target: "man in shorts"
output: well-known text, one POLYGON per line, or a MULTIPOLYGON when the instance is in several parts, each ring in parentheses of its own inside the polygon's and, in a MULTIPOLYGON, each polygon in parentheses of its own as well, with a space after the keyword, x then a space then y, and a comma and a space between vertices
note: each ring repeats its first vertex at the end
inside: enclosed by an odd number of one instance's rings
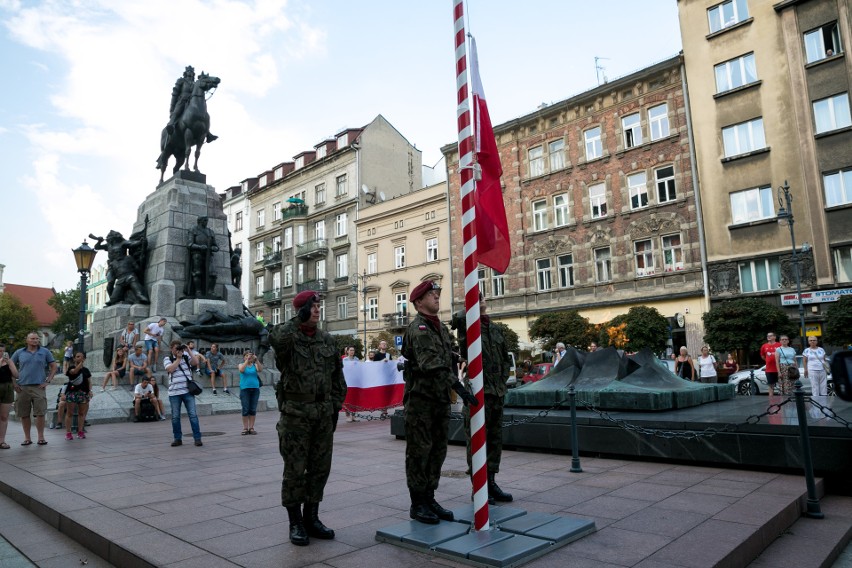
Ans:
POLYGON ((226 364, 225 356, 219 350, 218 344, 213 343, 210 348, 205 357, 206 365, 199 363, 204 374, 210 377, 212 391, 215 396, 217 392, 215 384, 215 377, 221 378, 225 394, 230 394, 226 377, 222 370, 226 364))
POLYGON ((27 446, 32 444, 31 435, 31 416, 35 416, 36 427, 38 436, 38 445, 47 445, 44 437, 45 415, 47 408, 46 388, 58 370, 58 364, 49 350, 41 346, 39 335, 35 332, 30 332, 26 339, 26 347, 19 349, 12 355, 12 359, 18 370, 18 380, 14 388, 17 394, 15 405, 16 413, 20 420, 23 428, 25 439, 22 445, 27 446))
POLYGON ((149 324, 146 328, 144 337, 148 360, 152 371, 156 371, 156 362, 158 359, 160 351, 159 346, 162 340, 167 319, 163 317, 158 322, 149 324))
POLYGON ((765 363, 765 374, 769 390, 769 394, 775 394, 779 374, 775 354, 776 349, 780 348, 781 344, 776 340, 776 336, 774 332, 767 332, 767 342, 761 346, 760 354, 765 363))
POLYGON ((135 417, 138 422, 141 410, 141 404, 143 399, 149 400, 153 406, 158 417, 161 421, 166 419, 163 413, 162 401, 157 398, 152 384, 147 376, 143 376, 142 381, 134 388, 134 401, 135 417))
POLYGON ((148 358, 143 351, 143 347, 140 345, 136 345, 134 352, 127 356, 128 363, 129 377, 131 386, 136 385, 136 375, 141 375, 151 379, 153 374, 148 366, 148 358))

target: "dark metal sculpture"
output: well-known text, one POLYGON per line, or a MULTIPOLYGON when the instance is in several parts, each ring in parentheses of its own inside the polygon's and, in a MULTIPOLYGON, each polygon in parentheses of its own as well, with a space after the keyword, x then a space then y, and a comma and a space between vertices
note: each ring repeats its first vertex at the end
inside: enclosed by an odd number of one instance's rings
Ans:
POLYGON ((144 275, 147 264, 148 249, 147 232, 149 219, 146 214, 143 229, 132 234, 129 239, 125 239, 121 233, 111 230, 104 239, 91 234, 88 236, 96 241, 94 246, 95 250, 104 250, 108 252, 107 271, 107 292, 110 298, 106 305, 125 304, 149 304, 150 301, 144 287, 144 275))
POLYGON ((163 182, 164 174, 170 157, 174 155, 176 162, 172 173, 176 174, 183 164, 185 171, 189 171, 189 157, 193 146, 195 146, 195 156, 194 171, 198 173, 198 161, 203 143, 218 139, 210 131, 210 117, 207 110, 206 97, 208 91, 216 88, 220 82, 220 78, 202 73, 196 81, 193 67, 188 66, 182 77, 177 80, 172 92, 169 123, 162 131, 160 144, 161 152, 157 160, 157 167, 161 172, 160 184, 163 182))
POLYGON ((207 298, 214 297, 213 293, 216 283, 217 277, 213 269, 213 256, 219 249, 214 232, 208 228, 208 217, 204 216, 197 219, 197 225, 188 231, 187 243, 188 253, 188 267, 186 283, 184 289, 185 297, 192 298, 207 298))
POLYGON ((269 332, 267 327, 246 310, 242 315, 227 315, 219 310, 207 309, 194 321, 180 321, 180 325, 172 327, 173 331, 183 339, 199 339, 211 342, 230 342, 259 340, 261 344, 257 354, 261 357, 269 350, 269 332))
POLYGON ((239 289, 241 284, 242 271, 241 260, 242 251, 241 248, 233 249, 231 238, 231 232, 228 230, 229 246, 229 252, 231 276, 231 282, 233 286, 239 289))

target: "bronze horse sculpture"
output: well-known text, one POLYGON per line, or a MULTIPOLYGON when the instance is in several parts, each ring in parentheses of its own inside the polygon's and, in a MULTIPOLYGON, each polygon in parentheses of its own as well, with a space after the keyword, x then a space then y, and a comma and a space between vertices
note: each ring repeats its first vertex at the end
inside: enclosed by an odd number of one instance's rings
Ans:
POLYGON ((206 140, 209 133, 210 121, 206 103, 206 95, 208 91, 217 87, 220 82, 218 77, 208 75, 202 72, 194 84, 190 100, 177 123, 173 134, 167 133, 167 128, 163 128, 161 135, 161 153, 157 160, 157 169, 161 170, 160 184, 163 184, 164 174, 170 157, 174 156, 177 161, 173 169, 173 175, 184 165, 185 171, 189 171, 189 157, 193 146, 195 146, 195 156, 194 171, 198 173, 198 161, 202 146, 206 140))

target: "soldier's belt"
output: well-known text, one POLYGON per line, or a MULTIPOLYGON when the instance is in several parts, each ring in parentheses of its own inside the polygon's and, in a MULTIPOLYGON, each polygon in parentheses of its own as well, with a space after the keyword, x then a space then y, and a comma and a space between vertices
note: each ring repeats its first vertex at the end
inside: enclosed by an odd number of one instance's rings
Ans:
POLYGON ((283 396, 284 401, 303 402, 325 402, 331 399, 327 394, 305 393, 285 392, 283 396))

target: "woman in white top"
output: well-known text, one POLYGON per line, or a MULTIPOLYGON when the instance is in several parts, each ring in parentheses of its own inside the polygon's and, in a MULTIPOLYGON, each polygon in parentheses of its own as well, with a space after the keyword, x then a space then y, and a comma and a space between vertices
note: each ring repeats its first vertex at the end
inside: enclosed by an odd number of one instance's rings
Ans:
POLYGON ((715 357, 709 353, 709 346, 704 346, 701 350, 701 354, 698 358, 697 361, 699 368, 699 380, 703 383, 713 383, 717 382, 716 361, 715 357))
POLYGON ((804 376, 810 379, 811 384, 812 396, 825 396, 828 394, 827 389, 826 354, 823 348, 819 347, 817 338, 812 336, 808 338, 808 347, 803 350, 804 362, 804 376))

